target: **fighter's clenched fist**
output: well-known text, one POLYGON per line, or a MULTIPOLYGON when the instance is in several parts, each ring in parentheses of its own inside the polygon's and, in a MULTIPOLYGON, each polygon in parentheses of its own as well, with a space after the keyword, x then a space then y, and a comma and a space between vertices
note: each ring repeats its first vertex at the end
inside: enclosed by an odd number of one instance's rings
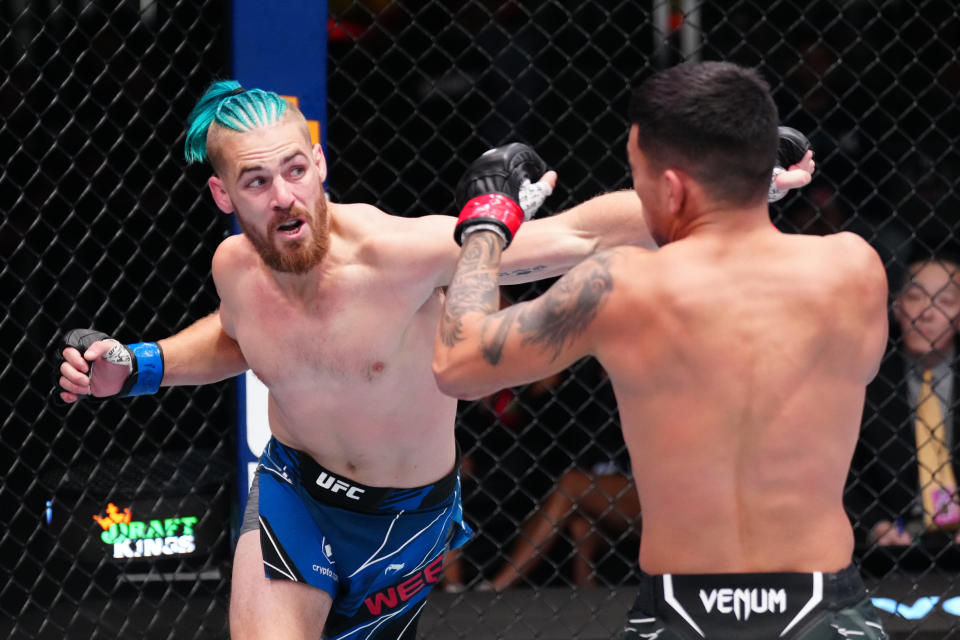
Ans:
POLYGON ((513 143, 488 150, 469 166, 456 187, 456 201, 461 210, 454 236, 459 245, 465 236, 480 229, 495 231, 504 241, 504 247, 508 246, 521 223, 530 219, 552 190, 556 174, 546 171, 546 164, 533 149, 523 143, 513 143))
POLYGON ((104 333, 93 329, 74 329, 65 334, 59 354, 60 360, 59 396, 64 402, 71 403, 86 395, 98 398, 114 396, 129 396, 156 393, 163 375, 163 355, 158 344, 150 342, 125 345, 104 333))
POLYGON ((768 196, 768 202, 775 202, 783 198, 789 190, 804 186, 810 182, 815 166, 810 142, 804 134, 793 128, 785 126, 778 126, 778 132, 779 138, 776 164, 773 171, 768 196))

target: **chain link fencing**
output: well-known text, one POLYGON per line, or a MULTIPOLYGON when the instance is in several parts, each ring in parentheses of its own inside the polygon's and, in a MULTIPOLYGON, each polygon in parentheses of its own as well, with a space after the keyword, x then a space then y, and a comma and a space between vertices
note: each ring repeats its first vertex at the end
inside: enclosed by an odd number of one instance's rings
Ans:
MULTIPOLYGON (((205 196, 205 169, 185 167, 181 155, 184 119, 210 79, 229 76, 229 6, 224 2, 79 1, 56 3, 7 0, 0 6, 0 137, 6 154, 0 181, 0 286, 5 312, 0 321, 3 483, 0 498, 7 525, 0 536, 4 583, 0 590, 0 631, 10 638, 225 638, 233 512, 234 384, 165 390, 153 397, 61 407, 51 402, 52 359, 62 327, 94 326, 127 341, 163 338, 217 307, 209 272, 210 256, 230 229, 205 196)), ((861 234, 877 248, 896 283, 913 253, 955 250, 958 234, 960 14, 951 0, 775 2, 476 0, 469 2, 331 1, 328 68, 328 187, 334 200, 369 202, 397 216, 453 211, 453 187, 466 165, 485 149, 514 139, 531 143, 561 176, 549 206, 558 211, 601 192, 630 186, 624 147, 629 87, 657 68, 689 59, 722 59, 759 67, 772 86, 783 122, 809 134, 817 155, 818 171, 811 186, 772 206, 773 220, 784 231, 823 234, 845 229, 861 234)), ((633 596, 641 531, 611 390, 598 364, 588 359, 555 377, 461 405, 457 426, 465 462, 465 510, 479 537, 449 563, 445 588, 431 596, 421 628, 422 637, 612 637, 633 596), (506 582, 500 593, 483 589, 506 582)), ((927 536, 906 547, 881 547, 869 542, 864 514, 850 508, 858 536, 857 557, 896 638, 960 637, 956 546, 949 535, 927 536)), ((852 473, 847 495, 869 488, 867 506, 876 510, 884 498, 863 480, 884 449, 899 447, 913 419, 889 414, 889 401, 906 383, 887 377, 891 385, 887 398, 868 397, 864 423, 886 429, 852 473)), ((504 288, 504 304, 538 295, 548 283, 504 288)), ((906 509, 886 508, 891 520, 910 518, 906 509)), ((897 473, 887 483, 912 491, 897 473)))
POLYGON ((3 467, 5 471, 0 497, 5 522, 0 545, 5 580, 0 588, 0 627, 9 638, 224 638, 231 549, 232 385, 166 390, 157 396, 120 402, 83 402, 68 408, 53 404, 54 354, 64 328, 95 326, 130 342, 146 336, 162 337, 215 310, 218 301, 209 276, 211 251, 228 230, 203 197, 205 175, 185 172, 181 154, 184 118, 212 76, 226 74, 226 6, 215 2, 0 2, 0 130, 4 159, 0 176, 2 328, 3 467))

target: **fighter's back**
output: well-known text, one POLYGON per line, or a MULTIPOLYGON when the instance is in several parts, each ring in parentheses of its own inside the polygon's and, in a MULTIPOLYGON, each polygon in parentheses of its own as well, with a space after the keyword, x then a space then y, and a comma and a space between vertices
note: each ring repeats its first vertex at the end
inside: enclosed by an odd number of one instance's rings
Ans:
POLYGON ((866 384, 875 374, 886 340, 886 280, 878 255, 862 240, 850 233, 824 237, 782 235, 769 228, 727 238, 725 234, 696 234, 653 253, 630 249, 612 263, 614 282, 609 308, 613 331, 598 353, 613 382, 643 510, 642 568, 649 573, 705 573, 838 570, 850 563, 852 536, 841 502, 845 477, 858 433, 866 384))

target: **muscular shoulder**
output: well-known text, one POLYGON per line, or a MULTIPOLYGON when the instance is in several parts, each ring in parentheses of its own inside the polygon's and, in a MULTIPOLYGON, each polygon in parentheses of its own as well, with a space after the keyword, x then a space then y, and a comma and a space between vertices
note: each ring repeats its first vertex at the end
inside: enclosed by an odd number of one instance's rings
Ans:
POLYGON ((224 239, 215 251, 212 261, 212 274, 217 291, 224 309, 229 309, 235 299, 242 291, 242 283, 248 275, 261 268, 263 264, 256 250, 247 238, 241 234, 237 234, 224 239))
POLYGON ((355 227, 361 227, 365 228, 380 224, 389 224, 398 216, 393 216, 372 205, 364 203, 328 203, 329 210, 334 219, 337 226, 349 229, 355 227))
POLYGON ((842 232, 825 237, 824 241, 830 246, 828 258, 823 264, 837 273, 843 275, 845 280, 853 286, 860 288, 866 293, 879 294, 885 301, 888 289, 885 270, 881 258, 873 247, 863 237, 851 232, 842 232))
POLYGON ((220 320, 225 332, 231 337, 235 338, 234 323, 234 309, 237 303, 239 292, 241 288, 238 284, 246 274, 258 266, 259 260, 256 251, 247 239, 241 233, 224 239, 220 244, 214 254, 212 261, 212 273, 216 289, 221 302, 220 307, 220 320))
POLYGON ((215 281, 219 283, 227 280, 236 275, 256 266, 258 259, 257 253, 249 241, 241 234, 237 234, 228 237, 221 242, 214 254, 212 261, 212 271, 215 281))
POLYGON ((833 250, 846 255, 853 260, 864 261, 869 261, 873 258, 878 258, 877 253, 869 243, 859 235, 855 233, 847 231, 843 231, 823 237, 826 242, 830 243, 833 250))
POLYGON ((886 274, 880 255, 862 238, 853 233, 845 232, 825 237, 822 241, 830 247, 829 255, 825 257, 822 267, 830 272, 836 286, 829 300, 831 305, 830 314, 836 334, 853 336, 850 347, 859 345, 860 351, 849 359, 851 364, 862 363, 861 373, 866 384, 876 375, 887 343, 888 333, 888 287, 886 274))
POLYGON ((655 298, 654 288, 659 280, 656 275, 661 269, 655 252, 639 247, 621 246, 600 251, 590 256, 571 269, 558 283, 565 289, 585 302, 595 303, 599 311, 613 312, 602 314, 609 319, 621 318, 625 307, 633 307, 631 314, 638 311, 635 307, 655 298))
POLYGON ((420 278, 430 281, 430 289, 448 272, 452 272, 459 250, 453 239, 454 218, 440 215, 429 215, 413 218, 388 214, 370 205, 341 205, 338 210, 338 229, 343 237, 354 244, 358 261, 385 270, 402 278, 420 278))
POLYGON ((439 228, 450 230, 451 245, 454 219, 448 216, 429 215, 418 217, 407 217, 389 214, 371 205, 365 204, 341 204, 336 206, 335 228, 346 237, 362 241, 365 246, 374 250, 389 249, 401 243, 416 242, 416 238, 430 236, 439 228))
POLYGON ((402 231, 411 229, 421 224, 424 219, 432 218, 437 216, 408 217, 388 213, 372 205, 364 203, 339 203, 331 205, 336 224, 346 230, 353 229, 363 230, 367 234, 374 234, 378 231, 402 231))

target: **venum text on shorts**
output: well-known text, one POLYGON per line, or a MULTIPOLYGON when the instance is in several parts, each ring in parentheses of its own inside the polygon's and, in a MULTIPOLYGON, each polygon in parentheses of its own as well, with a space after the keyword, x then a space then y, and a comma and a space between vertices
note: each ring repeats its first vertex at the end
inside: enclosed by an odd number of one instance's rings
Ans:
POLYGON ((785 612, 787 608, 787 595, 785 589, 761 588, 721 588, 708 591, 700 589, 699 596, 706 612, 711 613, 715 608, 717 613, 732 615, 738 620, 748 620, 752 614, 779 613, 785 612))

